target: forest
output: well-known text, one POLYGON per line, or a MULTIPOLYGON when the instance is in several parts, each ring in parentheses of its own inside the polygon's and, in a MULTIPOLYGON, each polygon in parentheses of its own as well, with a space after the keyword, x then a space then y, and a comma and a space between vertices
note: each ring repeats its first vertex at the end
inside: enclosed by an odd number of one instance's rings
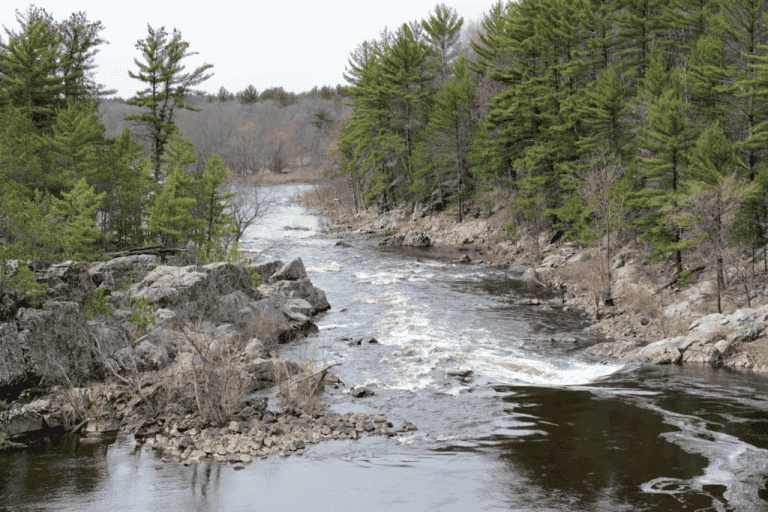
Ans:
POLYGON ((508 207, 513 220, 505 226, 510 236, 553 229, 563 230, 567 241, 600 242, 608 253, 621 241, 634 240, 644 244, 646 257, 672 264, 684 279, 693 259, 706 254, 721 291, 729 264, 739 261, 768 268, 765 256, 768 229, 766 145, 768 138, 768 89, 767 2, 760 0, 522 0, 497 3, 474 33, 468 46, 459 41, 463 22, 454 9, 441 4, 422 22, 410 22, 359 45, 350 57, 346 75, 355 113, 343 121, 326 173, 349 184, 356 207, 375 205, 383 212, 405 201, 420 201, 431 211, 444 211, 461 222, 466 215, 487 215, 500 205, 508 207))
POLYGON ((164 254, 183 248, 199 263, 234 257, 242 232, 259 220, 270 200, 259 189, 265 178, 315 176, 327 158, 333 127, 351 113, 346 87, 323 86, 297 95, 278 87, 259 92, 253 85, 234 95, 222 87, 217 95, 206 94, 197 87, 211 76, 212 64, 204 64, 190 73, 183 73, 183 59, 195 54, 179 32, 148 26, 147 36, 137 42, 138 68, 125 73, 147 88, 126 101, 94 80, 94 56, 106 41, 99 35, 105 26, 79 11, 59 23, 43 9, 33 5, 25 12, 16 11, 19 30, 5 29, 5 40, 0 42, 0 287, 33 300, 38 292, 34 274, 17 260, 26 260, 34 269, 44 262, 66 260, 87 262, 114 256, 127 249, 154 250, 164 254))

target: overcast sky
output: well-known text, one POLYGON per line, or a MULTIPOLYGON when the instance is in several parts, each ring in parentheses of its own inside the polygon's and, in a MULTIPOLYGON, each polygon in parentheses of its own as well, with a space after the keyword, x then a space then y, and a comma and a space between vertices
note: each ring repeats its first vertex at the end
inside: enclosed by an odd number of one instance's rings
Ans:
MULTIPOLYGON (((124 98, 132 97, 144 84, 129 77, 128 70, 138 72, 133 60, 141 57, 134 43, 147 37, 147 22, 154 28, 165 26, 169 33, 176 27, 190 44, 190 51, 200 53, 182 61, 189 73, 204 62, 213 64, 213 76, 199 87, 214 94, 223 86, 233 94, 252 84, 260 91, 270 87, 283 86, 287 91, 302 92, 316 86, 346 84, 342 77, 350 52, 365 40, 376 38, 384 27, 394 30, 404 22, 425 19, 439 2, 435 0, 390 0, 386 2, 361 2, 357 0, 305 1, 243 1, 217 0, 205 2, 169 2, 162 0, 134 0, 130 2, 105 2, 101 0, 41 0, 34 4, 47 10, 58 22, 68 17, 74 11, 84 11, 90 21, 100 20, 105 28, 100 35, 108 42, 95 57, 97 81, 118 92, 124 98)), ((490 0, 444 2, 455 9, 466 21, 480 20, 496 1, 490 0)), ((25 12, 29 4, 7 1, 0 8, 0 22, 12 30, 18 29, 14 10, 25 12)))

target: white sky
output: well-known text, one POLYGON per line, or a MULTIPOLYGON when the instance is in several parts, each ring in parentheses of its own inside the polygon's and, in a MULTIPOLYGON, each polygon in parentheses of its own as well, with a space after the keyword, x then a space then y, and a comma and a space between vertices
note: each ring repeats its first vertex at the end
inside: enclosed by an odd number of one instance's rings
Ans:
MULTIPOLYGON (((106 2, 102 0, 38 0, 35 5, 43 8, 58 21, 68 18, 73 11, 84 11, 89 21, 100 20, 105 28, 99 35, 108 42, 95 57, 97 82, 118 90, 118 95, 127 99, 143 88, 143 83, 128 76, 128 69, 136 73, 138 69, 133 60, 143 60, 135 46, 136 41, 147 37, 147 22, 155 29, 164 25, 169 33, 176 27, 181 31, 183 39, 190 43, 190 51, 199 53, 182 61, 189 73, 205 62, 212 64, 214 76, 199 86, 202 90, 215 94, 222 85, 233 94, 252 84, 260 91, 282 85, 287 91, 302 92, 316 86, 346 84, 342 76, 350 54, 364 40, 377 38, 384 27, 394 30, 404 22, 426 19, 439 0, 391 0, 384 2, 362 2, 358 0, 292 1, 218 0, 202 2, 155 0, 133 0, 129 2, 106 2)), ((481 20, 496 1, 492 0, 461 1, 444 1, 468 21, 481 20)), ((18 29, 14 10, 26 12, 28 3, 4 2, 0 12, 0 22, 12 30, 18 29)), ((3 41, 8 42, 4 31, 3 41)))

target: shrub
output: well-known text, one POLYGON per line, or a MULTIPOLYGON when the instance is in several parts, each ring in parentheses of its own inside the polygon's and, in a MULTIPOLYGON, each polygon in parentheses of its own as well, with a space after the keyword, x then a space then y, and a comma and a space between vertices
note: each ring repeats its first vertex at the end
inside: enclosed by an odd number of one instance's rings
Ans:
POLYGON ((156 325, 156 316, 155 314, 158 308, 157 304, 151 304, 146 297, 138 298, 132 297, 131 301, 136 307, 136 312, 131 316, 130 321, 136 324, 140 333, 145 331, 149 325, 156 325))
POLYGON ((114 308, 106 303, 108 299, 105 295, 106 290, 102 288, 96 288, 91 294, 87 300, 85 306, 85 311, 84 315, 86 319, 90 320, 97 316, 112 315, 114 312, 114 308))

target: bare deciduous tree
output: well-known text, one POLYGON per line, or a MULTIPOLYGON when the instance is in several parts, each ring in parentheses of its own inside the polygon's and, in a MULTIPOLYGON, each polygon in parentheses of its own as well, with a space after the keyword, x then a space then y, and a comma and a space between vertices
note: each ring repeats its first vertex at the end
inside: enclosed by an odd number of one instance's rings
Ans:
POLYGON ((722 294, 725 288, 724 270, 724 262, 728 259, 731 248, 731 239, 730 232, 738 211, 745 199, 754 193, 756 184, 745 182, 734 173, 720 178, 716 184, 708 184, 697 180, 689 184, 689 194, 680 200, 680 209, 674 211, 669 207, 667 212, 670 226, 684 230, 685 238, 695 243, 707 243, 711 249, 712 264, 715 268, 717 277, 717 300, 718 312, 722 314, 722 294))
POLYGON ((596 239, 604 235, 605 239, 606 265, 606 282, 605 299, 611 299, 611 259, 616 238, 611 236, 622 228, 626 215, 626 210, 625 206, 626 194, 615 190, 624 174, 625 170, 617 156, 601 150, 593 156, 591 166, 577 189, 579 195, 587 205, 586 214, 598 228, 595 230, 587 229, 585 234, 590 238, 596 239))

